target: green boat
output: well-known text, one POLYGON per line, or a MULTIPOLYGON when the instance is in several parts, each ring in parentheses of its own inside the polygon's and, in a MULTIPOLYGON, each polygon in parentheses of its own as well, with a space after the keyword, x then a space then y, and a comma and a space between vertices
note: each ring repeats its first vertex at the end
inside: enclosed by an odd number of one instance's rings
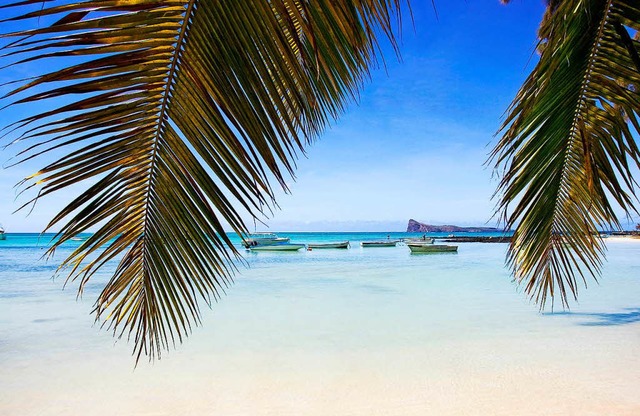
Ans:
POLYGON ((308 248, 311 249, 347 249, 349 246, 349 241, 344 241, 346 242, 328 243, 312 243, 308 244, 308 248))
POLYGON ((395 247, 397 243, 400 240, 384 240, 382 241, 364 241, 360 243, 362 247, 395 247))
POLYGON ((407 245, 410 249, 412 253, 432 253, 453 252, 457 252, 458 246, 450 245, 431 244, 427 243, 426 244, 416 243, 407 243, 407 245))
POLYGON ((421 237, 419 238, 406 238, 402 239, 403 242, 407 244, 413 243, 420 244, 430 244, 434 243, 434 238, 428 237, 421 237))
POLYGON ((253 252, 266 252, 287 251, 297 251, 306 246, 303 244, 294 244, 286 243, 284 244, 261 245, 250 247, 249 250, 253 252))

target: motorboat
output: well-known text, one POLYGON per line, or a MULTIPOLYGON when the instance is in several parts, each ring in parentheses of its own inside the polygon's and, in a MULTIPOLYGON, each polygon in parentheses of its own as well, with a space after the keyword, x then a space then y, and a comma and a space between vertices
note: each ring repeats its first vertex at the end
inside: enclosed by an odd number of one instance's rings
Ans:
POLYGON ((345 249, 349 248, 349 241, 344 241, 346 242, 326 243, 310 243, 307 245, 309 249, 345 249))
POLYGON ((249 250, 253 252, 274 252, 293 251, 297 251, 306 246, 302 244, 282 243, 280 244, 272 244, 252 246, 249 247, 249 250))
POLYGON ((360 243, 362 247, 394 247, 400 241, 398 240, 383 240, 381 241, 364 241, 360 243))
POLYGON ((6 236, 5 231, 2 225, 0 225, 0 240, 6 240, 6 236))
POLYGON ((457 252, 458 246, 450 245, 433 244, 413 243, 407 243, 407 245, 411 251, 411 253, 430 253, 453 252, 457 252))
POLYGON ((287 237, 280 237, 274 233, 263 232, 265 233, 255 233, 249 234, 247 238, 243 244, 246 248, 257 247, 255 246, 277 245, 287 243, 291 240, 287 237))

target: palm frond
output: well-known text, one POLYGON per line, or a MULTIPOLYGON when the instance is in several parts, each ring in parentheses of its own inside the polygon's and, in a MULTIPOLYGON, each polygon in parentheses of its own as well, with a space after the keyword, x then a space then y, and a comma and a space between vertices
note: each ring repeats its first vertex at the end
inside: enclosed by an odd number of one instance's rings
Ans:
POLYGON ((552 3, 539 32, 543 36, 540 60, 518 93, 501 128, 503 136, 491 154, 497 169, 505 169, 497 193, 501 195, 498 207, 509 228, 518 225, 507 257, 517 281, 525 285, 525 291, 543 307, 548 296, 559 295, 564 307, 568 305, 568 294, 576 296, 580 282, 586 285, 586 276, 599 276, 605 248, 598 232, 601 228, 620 227, 615 207, 619 206, 628 214, 635 211, 636 198, 632 167, 640 165, 640 156, 634 135, 640 132, 638 117, 640 110, 640 69, 636 62, 640 44, 629 36, 640 29, 640 4, 633 0, 568 0, 552 3))
POLYGON ((17 14, 1 22, 6 29, 19 22, 21 29, 4 34, 3 60, 8 69, 38 65, 41 73, 18 82, 2 99, 12 106, 45 102, 49 107, 6 126, 6 137, 32 144, 19 156, 24 160, 63 150, 64 154, 27 179, 24 186, 40 189, 36 200, 88 179, 92 184, 53 219, 48 227, 61 226, 50 252, 77 234, 98 226, 98 230, 64 261, 61 268, 69 268, 68 280, 78 280, 80 291, 102 265, 117 258, 118 268, 96 301, 95 314, 118 335, 134 338, 137 360, 143 353, 153 357, 182 339, 199 320, 199 298, 209 303, 228 287, 239 255, 223 229, 223 220, 239 235, 246 235, 243 211, 257 218, 273 203, 272 177, 285 188, 285 176, 293 173, 296 156, 344 109, 376 63, 377 37, 384 33, 393 42, 393 20, 399 13, 399 0, 381 1, 282 0, 268 1, 202 0, 118 0, 47 2, 33 0, 2 6, 17 14))

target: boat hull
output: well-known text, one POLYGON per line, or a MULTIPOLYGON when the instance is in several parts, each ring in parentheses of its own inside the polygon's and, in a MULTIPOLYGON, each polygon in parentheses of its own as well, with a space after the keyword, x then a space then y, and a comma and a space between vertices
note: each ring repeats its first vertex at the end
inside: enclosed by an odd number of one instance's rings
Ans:
POLYGON ((303 244, 276 244, 272 245, 260 245, 248 248, 253 252, 270 252, 297 251, 306 246, 303 244))
POLYGON ((453 252, 457 252, 458 246, 448 245, 423 244, 422 244, 407 244, 410 249, 412 253, 434 253, 453 252))
POLYGON ((362 242, 360 243, 362 247, 395 247, 397 243, 397 241, 371 241, 369 242, 362 242))
POLYGON ((331 243, 324 243, 312 244, 308 244, 308 248, 311 249, 347 249, 349 246, 349 241, 345 241, 347 242, 331 243))
POLYGON ((430 244, 434 243, 434 238, 428 237, 424 237, 426 238, 407 238, 402 241, 406 243, 407 244, 413 243, 420 244, 430 244))

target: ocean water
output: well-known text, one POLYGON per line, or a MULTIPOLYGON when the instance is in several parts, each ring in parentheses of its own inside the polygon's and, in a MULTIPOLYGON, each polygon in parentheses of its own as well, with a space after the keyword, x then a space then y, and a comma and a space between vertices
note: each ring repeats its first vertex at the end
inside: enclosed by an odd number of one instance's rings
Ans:
POLYGON ((0 415, 474 415, 640 415, 640 396, 637 383, 640 372, 640 241, 620 238, 609 238, 607 260, 599 284, 589 281, 569 310, 540 311, 513 282, 504 264, 507 244, 460 243, 458 253, 412 255, 403 244, 393 248, 360 248, 359 241, 405 237, 406 233, 281 233, 295 242, 352 241, 350 250, 318 250, 289 253, 248 253, 225 297, 210 309, 203 304, 203 324, 183 343, 154 363, 143 361, 135 369, 131 345, 99 328, 90 313, 93 302, 114 266, 110 264, 88 286, 82 299, 76 299, 75 284, 52 278, 58 263, 79 243, 69 242, 48 261, 42 258, 49 239, 30 234, 10 234, 0 245, 0 415))

